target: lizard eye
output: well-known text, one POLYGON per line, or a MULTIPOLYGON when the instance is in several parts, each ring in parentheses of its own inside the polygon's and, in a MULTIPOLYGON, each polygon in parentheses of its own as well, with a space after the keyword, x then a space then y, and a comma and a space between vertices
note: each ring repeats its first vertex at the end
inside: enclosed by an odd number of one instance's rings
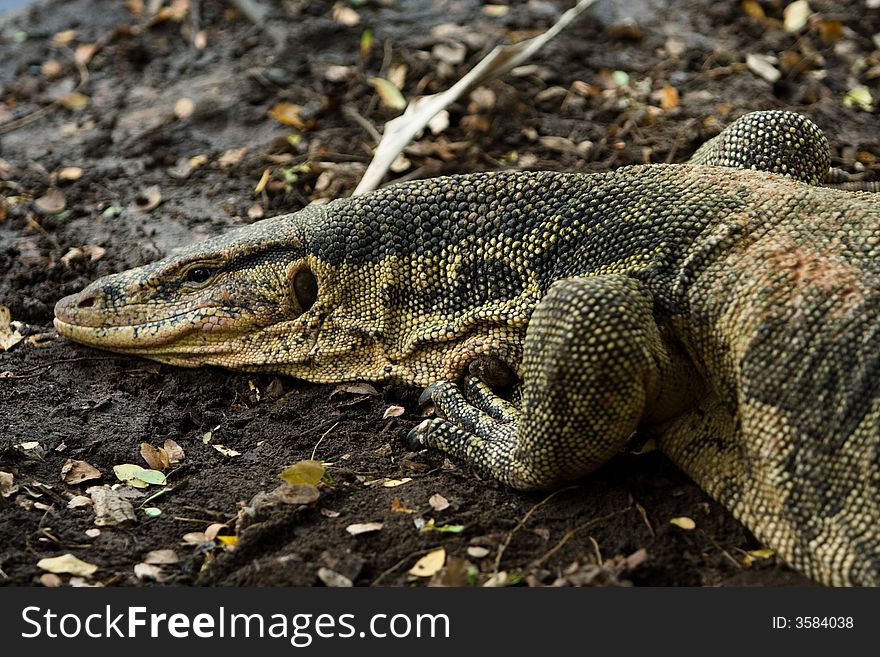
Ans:
POLYGON ((302 312, 308 311, 317 299, 318 291, 318 287, 317 280, 313 272, 307 267, 302 267, 294 274, 293 281, 293 290, 302 312))
POLYGON ((211 270, 205 267, 196 267, 189 270, 186 275, 186 281, 192 283, 200 284, 205 282, 210 278, 212 274, 211 270))

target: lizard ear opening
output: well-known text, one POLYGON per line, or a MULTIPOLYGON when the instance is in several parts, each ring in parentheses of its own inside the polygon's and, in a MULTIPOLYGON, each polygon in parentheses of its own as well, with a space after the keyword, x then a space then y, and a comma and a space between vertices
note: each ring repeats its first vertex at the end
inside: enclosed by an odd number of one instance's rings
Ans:
POLYGON ((318 282, 312 270, 304 263, 300 263, 292 267, 289 273, 288 278, 294 303, 294 306, 298 306, 298 314, 302 314, 310 309, 317 299, 318 293, 318 282))

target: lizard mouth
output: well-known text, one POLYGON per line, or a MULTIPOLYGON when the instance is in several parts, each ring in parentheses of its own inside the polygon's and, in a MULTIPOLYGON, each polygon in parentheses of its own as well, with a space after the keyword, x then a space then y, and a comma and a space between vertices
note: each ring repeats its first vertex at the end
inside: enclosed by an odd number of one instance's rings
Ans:
POLYGON ((196 330, 200 311, 191 311, 154 321, 136 324, 120 325, 94 326, 66 320, 71 319, 56 314, 53 323, 58 333, 76 342, 108 349, 130 352, 142 351, 169 344, 196 330))

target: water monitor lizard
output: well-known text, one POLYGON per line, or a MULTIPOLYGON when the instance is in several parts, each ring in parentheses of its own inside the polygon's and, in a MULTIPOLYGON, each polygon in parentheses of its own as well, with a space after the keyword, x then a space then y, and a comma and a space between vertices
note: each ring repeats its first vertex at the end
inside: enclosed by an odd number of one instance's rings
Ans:
POLYGON ((481 473, 523 490, 551 487, 594 470, 624 446, 637 429, 654 436, 667 455, 791 565, 826 585, 880 585, 880 196, 819 187, 828 170, 827 144, 817 128, 797 115, 770 112, 749 115, 698 152, 697 164, 628 166, 609 173, 495 172, 413 181, 254 223, 146 266, 106 277, 57 303, 55 324, 61 334, 82 343, 182 366, 218 365, 239 370, 277 372, 316 382, 395 380, 425 387, 443 419, 426 420, 411 432, 411 441, 451 453, 481 473), (515 404, 499 398, 488 384, 521 379, 521 399, 515 404), (748 169, 786 170, 791 176, 748 169))

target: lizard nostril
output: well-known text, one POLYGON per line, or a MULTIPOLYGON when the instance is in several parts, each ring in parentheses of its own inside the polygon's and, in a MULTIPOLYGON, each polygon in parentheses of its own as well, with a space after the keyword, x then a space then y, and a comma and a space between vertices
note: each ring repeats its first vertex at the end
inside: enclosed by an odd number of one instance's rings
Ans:
POLYGON ((77 303, 77 308, 88 308, 94 306, 95 302, 95 298, 93 296, 89 296, 82 300, 77 303))

